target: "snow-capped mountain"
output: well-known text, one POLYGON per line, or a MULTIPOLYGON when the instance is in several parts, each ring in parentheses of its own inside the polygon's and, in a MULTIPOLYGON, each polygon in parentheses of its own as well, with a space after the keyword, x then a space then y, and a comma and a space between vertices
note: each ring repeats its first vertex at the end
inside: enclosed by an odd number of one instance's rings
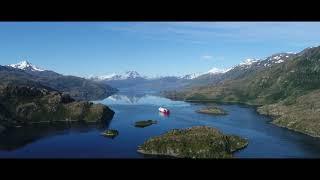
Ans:
POLYGON ((250 71, 262 68, 268 68, 275 64, 279 64, 284 62, 296 53, 278 53, 264 59, 257 59, 253 58, 247 59, 231 68, 221 69, 214 67, 205 72, 192 73, 180 76, 163 76, 151 77, 141 76, 138 72, 134 71, 127 71, 123 73, 114 73, 100 76, 90 77, 88 78, 97 81, 107 81, 105 82, 112 85, 115 87, 120 87, 144 84, 148 83, 148 85, 158 83, 168 84, 173 82, 183 84, 193 81, 193 82, 200 81, 204 83, 208 82, 212 83, 220 81, 226 78, 235 78, 240 77, 250 71))
POLYGON ((189 74, 182 76, 181 76, 178 78, 185 79, 189 79, 187 80, 195 79, 203 75, 205 75, 209 74, 210 75, 221 74, 225 73, 231 69, 221 69, 214 67, 209 70, 210 71, 199 73, 195 73, 189 74))
POLYGON ((128 79, 132 79, 142 77, 138 72, 134 71, 126 71, 123 77, 123 78, 128 79))
POLYGON ((286 61, 293 56, 297 54, 292 52, 288 52, 286 53, 281 53, 275 54, 263 59, 256 59, 252 58, 244 60, 244 61, 230 69, 229 71, 232 70, 238 70, 236 71, 243 70, 247 70, 253 68, 257 69, 258 68, 265 68, 273 66, 273 65, 282 63, 286 61))
POLYGON ((258 69, 270 68, 271 66, 282 63, 290 58, 296 54, 294 53, 279 53, 263 59, 257 59, 253 58, 247 59, 231 68, 226 69, 222 69, 214 67, 205 72, 192 73, 180 76, 163 76, 151 77, 141 76, 138 72, 134 71, 127 71, 123 73, 115 73, 101 76, 97 76, 89 78, 98 81, 104 81, 105 83, 117 88, 121 88, 152 89, 152 90, 167 89, 175 87, 181 87, 189 84, 192 85, 198 85, 215 84, 221 82, 225 79, 236 79, 258 69))
POLYGON ((12 78, 19 80, 19 83, 28 80, 33 83, 40 84, 47 87, 61 92, 70 94, 73 99, 80 100, 91 100, 104 99, 118 90, 106 84, 99 83, 75 76, 59 74, 59 73, 49 70, 45 70, 38 67, 34 65, 27 61, 23 61, 17 64, 13 64, 2 66, 0 64, 0 69, 1 73, 0 74, 11 81, 11 77, 12 78))
POLYGON ((258 65, 264 66, 265 67, 269 67, 275 64, 279 64, 284 62, 288 60, 288 59, 294 55, 296 54, 294 53, 277 53, 279 54, 275 54, 269 57, 268 57, 262 61, 257 64, 258 65))
POLYGON ((254 63, 260 61, 256 59, 249 59, 251 58, 245 60, 238 65, 242 66, 247 67, 252 65, 254 63))
POLYGON ((140 78, 146 78, 146 77, 141 75, 136 71, 125 71, 127 72, 116 74, 118 73, 114 73, 105 75, 97 76, 92 76, 88 78, 91 79, 100 81, 104 81, 119 80, 135 79, 140 78))
POLYGON ((31 71, 36 72, 36 71, 40 72, 45 71, 45 70, 38 67, 34 65, 27 61, 22 61, 16 64, 6 65, 13 68, 24 70, 27 71, 31 71))
POLYGON ((223 69, 215 68, 215 67, 211 69, 206 73, 215 74, 219 74, 224 73, 230 70, 231 69, 223 69))
POLYGON ((95 81, 111 80, 119 80, 123 79, 121 75, 118 75, 114 73, 105 75, 97 76, 91 76, 87 79, 97 80, 95 81))
POLYGON ((231 69, 223 69, 213 68, 206 72, 197 73, 193 73, 180 76, 161 76, 151 77, 143 76, 136 71, 127 71, 123 73, 113 73, 104 75, 96 76, 87 76, 86 79, 89 79, 97 81, 108 81, 127 80, 133 80, 138 79, 153 80, 162 79, 170 77, 173 77, 178 79, 189 80, 194 79, 205 74, 218 74, 227 72, 227 71, 231 69))
POLYGON ((194 79, 201 75, 203 73, 194 73, 185 75, 178 77, 181 79, 194 79))

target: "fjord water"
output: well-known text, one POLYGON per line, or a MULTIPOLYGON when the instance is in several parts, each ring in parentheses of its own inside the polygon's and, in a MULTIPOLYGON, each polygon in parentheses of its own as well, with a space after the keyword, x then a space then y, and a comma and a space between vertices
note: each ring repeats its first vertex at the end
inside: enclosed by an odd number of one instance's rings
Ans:
POLYGON ((171 129, 178 128, 184 128, 201 125, 212 126, 217 128, 227 134, 233 134, 248 138, 250 144, 244 149, 235 153, 235 157, 246 158, 320 158, 320 138, 315 138, 275 126, 269 122, 272 120, 268 117, 257 114, 254 107, 242 105, 218 105, 230 113, 225 116, 215 116, 195 113, 195 111, 209 104, 190 103, 179 101, 174 101, 155 95, 151 92, 120 92, 104 100, 96 102, 105 104, 115 111, 113 119, 108 123, 101 126, 93 125, 74 125, 46 126, 46 125, 23 128, 19 128, 6 132, 0 136, 0 157, 3 158, 150 158, 136 152, 138 146, 150 137, 160 135, 171 129), (147 119, 157 120, 158 123, 145 128, 138 128, 134 127, 134 122, 147 119), (108 128, 119 130, 119 135, 113 139, 107 138, 99 134, 108 128), (167 107, 171 110, 171 114, 166 116, 158 112, 158 106, 163 106, 167 107))

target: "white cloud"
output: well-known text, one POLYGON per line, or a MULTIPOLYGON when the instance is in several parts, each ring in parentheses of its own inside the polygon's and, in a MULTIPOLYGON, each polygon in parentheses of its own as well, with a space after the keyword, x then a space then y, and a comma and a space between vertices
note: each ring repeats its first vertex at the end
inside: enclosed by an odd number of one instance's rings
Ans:
POLYGON ((205 59, 212 59, 213 57, 209 55, 204 55, 200 58, 205 59))
POLYGON ((111 24, 105 23, 103 28, 116 31, 124 31, 129 33, 133 33, 137 36, 151 38, 156 40, 175 41, 186 43, 205 44, 212 42, 217 42, 222 41, 225 43, 262 43, 274 41, 277 42, 287 42, 290 44, 297 44, 304 43, 309 44, 320 40, 314 37, 320 37, 320 22, 139 22, 137 23, 115 23, 111 24))

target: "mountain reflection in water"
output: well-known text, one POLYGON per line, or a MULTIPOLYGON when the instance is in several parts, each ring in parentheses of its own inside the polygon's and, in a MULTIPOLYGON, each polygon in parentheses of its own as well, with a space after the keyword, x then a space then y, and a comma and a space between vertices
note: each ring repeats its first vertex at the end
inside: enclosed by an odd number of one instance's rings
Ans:
POLYGON ((63 123, 62 122, 51 124, 37 124, 25 126, 23 127, 10 129, 5 132, 0 134, 0 150, 8 151, 12 151, 18 149, 27 145, 35 142, 38 140, 58 135, 63 135, 68 134, 73 132, 78 133, 84 133, 89 132, 93 130, 98 130, 102 131, 108 128, 110 123, 112 119, 108 119, 105 123, 79 123, 81 122, 63 123))
POLYGON ((113 95, 107 98, 109 99, 109 100, 117 102, 123 102, 131 104, 135 104, 139 102, 140 99, 146 96, 145 94, 137 95, 120 95, 116 94, 114 95, 113 95))

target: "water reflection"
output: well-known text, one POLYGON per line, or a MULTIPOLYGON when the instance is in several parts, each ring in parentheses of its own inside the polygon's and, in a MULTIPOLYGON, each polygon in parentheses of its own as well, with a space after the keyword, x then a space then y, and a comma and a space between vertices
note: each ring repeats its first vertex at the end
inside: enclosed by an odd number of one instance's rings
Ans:
POLYGON ((320 158, 320 143, 319 139, 314 138, 285 129, 276 126, 270 123, 270 118, 258 114, 254 107, 242 105, 217 104, 229 113, 225 116, 215 116, 196 113, 195 111, 204 107, 214 105, 209 103, 205 104, 201 103, 188 103, 180 101, 172 101, 168 99, 151 94, 137 93, 127 93, 121 92, 116 94, 112 97, 98 102, 107 105, 116 112, 112 122, 108 121, 104 124, 77 124, 41 125, 18 128, 7 132, 0 136, 0 158, 32 157, 49 158, 115 158, 158 158, 146 156, 137 153, 137 147, 151 137, 158 136, 172 129, 177 129, 203 125, 215 127, 227 134, 233 134, 248 138, 249 142, 248 147, 236 153, 235 156, 245 158, 289 158, 287 157, 310 158, 320 158), (147 119, 157 120, 158 124, 143 129, 137 128, 132 125, 137 121, 147 119), (107 128, 115 129, 119 131, 119 135, 114 139, 105 138, 99 134, 107 128), (171 114, 163 114, 158 111, 158 108, 164 106, 171 110, 171 114))
POLYGON ((7 131, 0 134, 0 150, 8 151, 12 151, 21 148, 25 146, 41 139, 58 135, 62 135, 67 134, 74 132, 79 133, 84 133, 92 131, 97 129, 102 131, 108 128, 111 122, 112 118, 107 120, 105 122, 95 123, 82 123, 78 122, 66 123, 58 122, 60 123, 42 124, 38 124, 26 126, 19 128, 8 129, 7 131))
POLYGON ((190 104, 183 102, 176 101, 172 101, 168 99, 163 97, 159 97, 158 94, 154 93, 153 94, 142 92, 133 92, 121 91, 101 101, 96 101, 96 103, 102 103, 108 105, 119 105, 142 105, 163 106, 177 106, 182 107, 190 106, 190 104))
POLYGON ((158 112, 159 116, 167 118, 170 117, 170 114, 168 113, 159 112, 159 114, 158 112))
POLYGON ((132 104, 137 104, 141 98, 145 97, 146 96, 145 94, 135 95, 131 95, 127 94, 127 95, 120 94, 117 94, 110 96, 108 99, 115 102, 120 102, 132 104))

